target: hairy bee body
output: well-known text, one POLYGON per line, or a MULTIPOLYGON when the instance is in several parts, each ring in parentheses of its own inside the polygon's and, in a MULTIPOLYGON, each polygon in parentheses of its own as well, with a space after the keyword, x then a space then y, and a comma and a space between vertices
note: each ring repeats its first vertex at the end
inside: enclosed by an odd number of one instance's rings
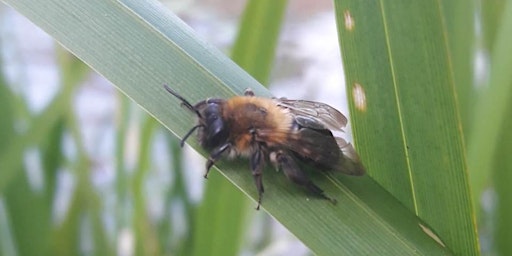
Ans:
POLYGON ((228 139, 233 142, 233 149, 237 151, 240 155, 249 156, 251 152, 251 146, 253 139, 257 139, 260 137, 259 133, 263 131, 273 131, 272 136, 265 136, 266 140, 259 143, 264 143, 266 147, 275 147, 284 144, 287 139, 287 134, 292 127, 292 120, 288 110, 277 107, 274 101, 270 99, 256 97, 240 96, 231 98, 225 102, 222 115, 227 126, 230 131, 230 135, 228 139))
POLYGON ((311 182, 308 176, 298 166, 297 161, 303 162, 325 171, 330 170, 358 176, 363 175, 365 171, 352 145, 341 138, 334 136, 332 131, 337 130, 341 132, 347 121, 343 115, 333 108, 323 103, 308 101, 255 97, 252 91, 247 91, 245 96, 238 96, 227 99, 207 99, 193 105, 171 89, 165 85, 166 90, 182 101, 182 104, 198 116, 198 123, 183 137, 182 144, 196 129, 200 145, 209 151, 210 155, 206 164, 206 177, 211 166, 223 156, 241 156, 249 158, 250 166, 259 194, 258 209, 260 205, 263 192, 262 173, 265 162, 270 161, 292 181, 321 197, 335 202, 335 200, 327 197, 321 189, 311 182))

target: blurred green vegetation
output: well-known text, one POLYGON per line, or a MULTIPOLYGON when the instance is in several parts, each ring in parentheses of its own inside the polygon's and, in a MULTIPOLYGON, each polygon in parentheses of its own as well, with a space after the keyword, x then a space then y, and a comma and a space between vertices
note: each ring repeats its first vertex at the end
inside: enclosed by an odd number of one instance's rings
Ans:
MULTIPOLYGON (((5 224, 0 242, 0 255, 74 255, 86 252, 95 255, 129 254, 130 250, 122 249, 117 243, 122 239, 129 242, 132 234, 135 255, 237 255, 244 245, 248 250, 261 249, 273 242, 265 238, 252 244, 244 242, 252 210, 246 196, 237 192, 236 187, 220 176, 211 174, 206 186, 201 204, 194 204, 187 187, 183 164, 183 150, 179 145, 179 140, 165 132, 155 119, 137 110, 129 99, 119 94, 119 114, 115 123, 116 127, 115 161, 116 171, 115 187, 116 199, 115 212, 110 213, 109 218, 114 218, 116 229, 113 236, 105 225, 106 198, 101 198, 101 191, 91 183, 92 160, 85 149, 81 129, 77 123, 75 110, 69 107, 76 94, 76 88, 80 87, 91 70, 82 62, 68 53, 59 50, 61 90, 50 105, 40 114, 28 117, 31 125, 28 132, 17 137, 14 127, 20 107, 27 116, 26 103, 13 93, 0 75, 3 118, 1 125, 1 136, 2 170, 9 170, 2 173, 3 197, 6 208, 0 208, 6 214, 0 223, 5 224), (157 168, 153 163, 155 138, 159 133, 164 135, 169 152, 171 167, 174 172, 173 181, 164 194, 164 216, 158 219, 150 216, 148 194, 146 189, 149 172, 157 168), (58 223, 52 222, 56 198, 57 175, 64 169, 77 179, 64 220, 58 223), (43 155, 42 163, 45 176, 45 190, 43 196, 37 191, 32 191, 23 170, 23 155, 29 148, 36 148, 37 152, 43 155), (78 154, 77 159, 66 159, 63 147, 64 135, 71 133, 78 154), (138 138, 138 148, 134 167, 130 167, 126 158, 131 136, 138 138), (177 232, 176 226, 186 227, 184 235, 177 232), (84 248, 83 243, 92 239, 90 248, 84 248), (176 223, 177 215, 184 217, 183 223, 176 223), (137 128, 132 127, 135 119, 137 128)), ((248 4, 234 49, 232 58, 261 81, 268 81, 286 4, 284 0, 252 0, 248 4), (254 25, 264 27, 257 38, 252 31, 254 25), (262 38, 258 44, 246 42, 262 38)), ((259 222, 268 228, 268 219, 259 222)))
MULTIPOLYGON (((344 62, 348 75, 347 81, 357 76, 363 86, 379 80, 381 87, 367 91, 368 102, 380 101, 382 107, 369 119, 358 112, 353 99, 351 105, 356 143, 368 165, 370 174, 413 213, 420 216, 448 246, 448 251, 477 254, 472 222, 475 216, 470 207, 468 186, 473 193, 473 205, 478 216, 479 235, 486 246, 481 248, 485 255, 512 255, 512 244, 508 243, 512 226, 512 195, 509 184, 512 180, 512 144, 510 114, 512 98, 512 1, 484 1, 467 3, 461 0, 448 3, 427 2, 436 6, 423 6, 403 2, 395 5, 359 3, 337 4, 337 18, 340 32, 350 16, 356 29, 362 29, 366 37, 342 38, 342 50, 346 51, 344 62), (409 148, 390 148, 390 141, 374 142, 380 138, 401 139, 400 135, 417 145, 434 141, 438 144, 419 156, 403 153, 398 160, 385 155, 409 148), (443 65, 422 66, 410 62, 444 39, 446 52, 437 56, 425 55, 443 65), (481 71, 487 79, 479 85, 473 68, 477 53, 482 53, 492 68, 481 71), (410 165, 422 171, 423 176, 416 183, 424 186, 405 192, 413 179, 402 173, 386 173, 386 170, 412 171, 410 165), (375 51, 380 33, 386 33, 388 48, 400 53, 395 55, 375 51), (481 210, 482 194, 487 191, 497 203, 494 208, 481 210), (418 111, 427 111, 417 105, 425 105, 432 118, 458 119, 448 124, 422 117, 418 111), (446 179, 449 194, 435 180, 444 179, 445 166, 450 166, 453 180, 446 179), (386 87, 385 78, 405 83, 394 92, 381 90, 386 87), (413 91, 415 81, 419 84, 435 83, 435 92, 413 91), (426 18, 418 30, 405 26, 417 17, 426 18), (388 115, 400 119, 402 132, 391 122, 381 121, 388 115), (368 26, 372 22, 388 22, 386 29, 368 26), (457 149, 455 156, 443 157, 444 149, 457 149), (397 112, 394 100, 408 108, 397 112), (478 34, 471 29, 477 22, 483 33, 478 34), (439 86, 451 78, 450 89, 439 86), (389 68, 389 56, 398 64, 389 68), (439 133, 428 129, 445 129, 449 132, 439 133), (417 135, 418 130, 427 131, 428 136, 417 135), (399 170, 394 163, 400 163, 407 167, 399 170), (383 16, 368 16, 373 10, 383 16), (391 124, 391 128, 382 130, 384 124, 391 124), (450 213, 452 205, 459 205, 450 213), (452 216, 444 219, 438 215, 452 216), (446 148, 440 146, 445 141, 446 148)), ((207 180, 202 203, 196 204, 188 192, 182 152, 177 138, 169 133, 152 117, 141 112, 131 100, 119 93, 114 148, 115 183, 109 190, 94 184, 91 171, 97 169, 85 147, 84 136, 72 103, 91 70, 82 62, 68 53, 58 49, 57 56, 61 88, 48 106, 39 113, 30 113, 27 102, 0 73, 0 235, 0 255, 110 255, 128 253, 121 241, 134 242, 133 254, 140 255, 236 255, 244 248, 259 250, 273 241, 246 241, 253 203, 229 181, 216 172, 207 180), (161 197, 163 217, 155 218, 149 210, 153 194, 147 192, 154 171, 160 168, 154 158, 162 154, 155 146, 163 138, 173 176, 161 197), (57 218, 56 205, 59 178, 64 174, 72 176, 73 182, 69 203, 62 218, 57 218), (42 188, 35 188, 28 177, 27 157, 36 154, 36 162, 41 166, 42 188), (65 147, 67 140, 71 140, 76 154, 70 156, 65 147), (137 148, 134 155, 131 151, 134 136, 137 148), (184 232, 179 232, 179 226, 187 227, 184 232)), ((240 30, 232 52, 233 60, 263 84, 268 82, 283 16, 286 10, 286 0, 250 0, 240 22, 240 30)), ((378 214, 378 223, 402 237, 401 231, 416 225, 392 226, 385 217, 394 213, 378 202, 380 197, 364 190, 363 182, 333 178, 333 185, 353 197, 362 197, 360 204, 370 202, 370 206, 362 210, 378 214)), ((317 253, 330 253, 329 249, 318 249, 322 244, 307 234, 307 223, 293 220, 291 230, 317 253)), ((404 244, 390 244, 390 248, 408 247, 421 249, 418 254, 430 250, 429 244, 414 244, 421 240, 399 240, 404 244)), ((352 253, 364 247, 358 238, 347 236, 345 248, 352 253)), ((280 212, 270 202, 268 211, 282 218, 300 208, 286 208, 280 212)), ((192 119, 185 119, 183 127, 172 131, 181 135, 192 119)), ((219 86, 227 94, 248 86, 244 84, 235 89, 219 86)), ((237 178, 229 178, 242 188, 249 187, 237 178)), ((369 236, 374 231, 372 227, 359 225, 369 236)), ((329 209, 316 209, 319 216, 329 213, 329 209)), ((201 89, 186 89, 191 96, 201 89)), ((349 96, 355 83, 349 83, 349 96)), ((398 141, 397 147, 404 146, 405 142, 398 141)), ((126 90, 131 97, 137 94, 126 90)), ((226 84, 235 83, 227 78, 226 84)))

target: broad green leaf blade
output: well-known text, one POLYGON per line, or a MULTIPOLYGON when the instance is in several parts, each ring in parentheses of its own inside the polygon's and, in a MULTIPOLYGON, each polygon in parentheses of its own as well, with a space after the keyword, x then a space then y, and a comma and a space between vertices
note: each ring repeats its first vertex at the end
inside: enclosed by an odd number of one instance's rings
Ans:
POLYGON ((375 1, 371 2, 349 1, 335 1, 338 25, 348 88, 355 137, 360 154, 371 175, 403 203, 431 226, 448 248, 458 255, 475 255, 479 252, 469 189, 461 123, 457 107, 454 79, 442 9, 439 1, 408 2, 404 1, 375 1))
MULTIPOLYGON (((237 193, 237 188, 226 179, 214 176, 207 181, 202 205, 200 206, 196 215, 196 223, 193 228, 194 240, 194 255, 235 255, 239 252, 245 233, 247 220, 248 200, 242 193, 237 193)), ((242 68, 260 82, 268 81, 275 54, 275 48, 277 44, 282 18, 284 14, 286 0, 252 0, 248 2, 241 21, 241 26, 233 49, 231 58, 242 68)))
MULTIPOLYGON (((175 16, 167 12, 157 2, 132 0, 118 1, 68 1, 50 0, 43 2, 32 0, 4 0, 41 27, 85 62, 111 81, 122 91, 177 135, 182 137, 193 124, 193 115, 179 107, 179 101, 167 94, 161 84, 166 82, 192 102, 209 97, 225 97, 241 93, 245 88, 252 87, 257 95, 268 95, 267 91, 253 79, 217 50, 201 41, 175 16)), ((368 177, 356 178, 342 176, 334 178, 319 174, 313 180, 339 201, 336 206, 319 199, 311 198, 302 190, 291 185, 282 174, 267 169, 264 180, 266 190, 263 207, 316 253, 322 255, 386 254, 395 255, 444 255, 450 252, 435 241, 424 223, 368 177)), ((222 162, 218 166, 223 174, 253 199, 257 197, 251 176, 247 170, 247 164, 222 162)), ((210 175, 220 175, 216 171, 210 175)))

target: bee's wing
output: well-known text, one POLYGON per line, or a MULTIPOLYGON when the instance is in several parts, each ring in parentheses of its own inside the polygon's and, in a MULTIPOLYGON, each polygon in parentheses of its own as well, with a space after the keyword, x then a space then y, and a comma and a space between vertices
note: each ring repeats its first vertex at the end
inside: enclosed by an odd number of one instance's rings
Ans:
POLYGON ((359 158, 352 145, 341 138, 335 137, 329 129, 327 129, 317 122, 301 117, 299 117, 301 128, 292 130, 285 133, 269 129, 267 130, 263 129, 258 131, 258 138, 262 141, 269 141, 273 136, 287 137, 286 141, 281 143, 279 146, 294 153, 293 155, 305 162, 324 170, 331 170, 340 172, 351 175, 359 176, 364 174, 365 170, 359 159, 359 158))
POLYGON ((301 116, 313 119, 324 126, 326 128, 330 130, 339 131, 343 131, 343 129, 347 124, 347 118, 336 109, 326 104, 318 102, 303 100, 291 100, 280 98, 281 99, 276 99, 277 105, 284 108, 289 109, 292 114, 296 116, 301 116))
POLYGON ((348 143, 345 139, 338 137, 334 137, 338 145, 344 156, 344 160, 341 164, 340 168, 344 169, 341 171, 347 173, 343 170, 349 170, 349 174, 359 176, 364 175, 366 171, 360 160, 358 155, 351 143, 348 143))
POLYGON ((342 138, 333 135, 331 131, 342 131, 347 124, 347 118, 337 110, 330 106, 319 102, 300 100, 289 100, 284 98, 276 99, 278 106, 288 109, 293 116, 295 120, 302 128, 294 131, 295 135, 289 136, 290 139, 287 147, 306 160, 312 161, 317 165, 330 169, 352 175, 364 175, 365 169, 361 162, 357 153, 352 145, 342 138))
POLYGON ((307 162, 312 161, 314 165, 327 170, 338 171, 349 175, 360 176, 364 175, 366 171, 360 160, 359 156, 352 145, 342 138, 333 136, 331 131, 327 129, 321 130, 314 128, 303 128, 297 131, 297 136, 292 136, 287 146, 291 150, 297 153, 299 157, 307 162))

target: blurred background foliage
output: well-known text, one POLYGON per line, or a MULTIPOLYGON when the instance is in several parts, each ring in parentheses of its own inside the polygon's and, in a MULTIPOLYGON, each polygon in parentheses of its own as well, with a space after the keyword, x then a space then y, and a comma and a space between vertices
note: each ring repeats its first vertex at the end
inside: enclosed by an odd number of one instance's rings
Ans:
MULTIPOLYGON (((52 42, 34 41, 46 36, 5 6, 0 7, 2 57, 0 61, 0 143, 0 255, 281 255, 286 254, 307 255, 312 253, 268 215, 253 211, 251 202, 230 183, 219 175, 211 175, 206 183, 202 180, 203 160, 189 148, 181 149, 178 140, 142 111, 129 99, 122 95, 80 61, 52 42), (30 37, 21 39, 16 33, 30 37)), ((512 38, 512 1, 472 1, 463 11, 471 17, 466 30, 448 30, 452 36, 463 39, 458 45, 470 48, 471 53, 453 61, 454 65, 467 65, 472 70, 468 73, 456 73, 454 77, 466 85, 457 89, 472 189, 483 255, 512 255, 512 245, 507 241, 512 235, 512 195, 509 184, 512 180, 512 144, 510 111, 512 107, 512 38)), ((263 84, 275 84, 277 94, 285 92, 289 98, 302 98, 318 84, 333 82, 320 79, 323 73, 313 75, 310 66, 340 61, 339 54, 332 54, 323 46, 316 48, 317 58, 307 55, 300 40, 318 42, 300 32, 300 25, 323 32, 322 27, 334 25, 334 18, 319 18, 326 13, 333 17, 333 5, 328 1, 299 1, 287 4, 285 0, 243 1, 211 1, 168 1, 168 6, 197 31, 226 52, 241 66, 263 84), (301 81, 314 85, 303 85, 302 94, 294 87, 301 81), (323 50, 332 55, 329 60, 322 59, 323 50)), ((333 29, 334 36, 318 40, 337 40, 333 29)), ((329 88, 323 94, 333 94, 329 88)))

